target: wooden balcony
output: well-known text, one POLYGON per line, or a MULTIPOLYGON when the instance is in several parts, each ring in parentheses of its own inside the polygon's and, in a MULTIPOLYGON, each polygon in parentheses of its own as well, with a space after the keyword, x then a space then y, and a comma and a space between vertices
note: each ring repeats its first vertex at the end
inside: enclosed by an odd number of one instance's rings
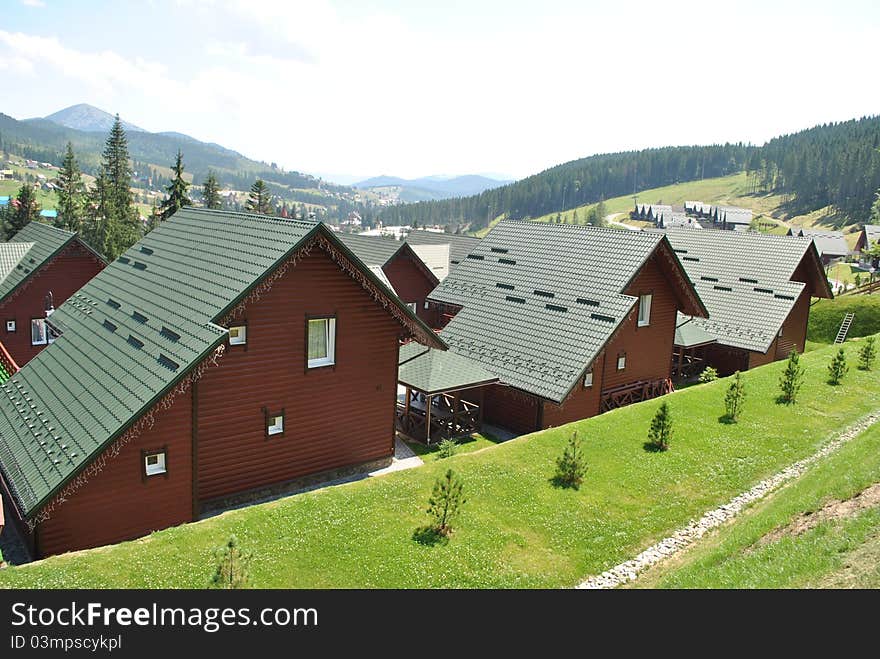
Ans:
POLYGON ((601 412, 605 412, 623 406, 664 395, 675 390, 671 379, 665 377, 664 379, 639 381, 604 390, 602 394, 601 412))
POLYGON ((0 342, 0 384, 4 383, 11 377, 20 370, 20 368, 8 352, 3 344, 0 342))

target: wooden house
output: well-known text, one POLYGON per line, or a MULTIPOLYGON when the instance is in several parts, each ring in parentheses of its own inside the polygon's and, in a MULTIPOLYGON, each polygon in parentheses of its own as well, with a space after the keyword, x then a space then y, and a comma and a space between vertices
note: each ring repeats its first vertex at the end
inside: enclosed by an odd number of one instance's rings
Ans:
POLYGON ((823 264, 827 265, 832 261, 844 258, 848 255, 849 251, 843 232, 839 231, 829 231, 813 229, 790 229, 786 235, 812 239, 815 244, 823 264))
POLYGON ((748 232, 696 231, 684 229, 669 229, 666 235, 709 312, 708 318, 693 317, 682 311, 677 322, 675 370, 677 376, 694 376, 706 366, 714 366, 723 375, 786 358, 793 349, 804 351, 811 297, 831 298, 832 293, 814 242, 808 239, 748 232))
POLYGON ((562 424, 671 391, 671 362, 677 312, 705 317, 705 309, 668 241, 660 233, 632 232, 586 226, 502 221, 473 249, 428 298, 447 322, 440 335, 449 347, 449 356, 429 350, 401 351, 401 384, 407 393, 398 406, 398 427, 408 436, 431 441, 472 430, 484 421, 523 433, 562 424))
POLYGON ((31 222, 5 243, 0 243, 0 321, 2 325, 0 340, 8 353, 19 366, 26 364, 52 341, 53 337, 46 324, 47 316, 103 269, 106 264, 102 256, 85 244, 77 234, 37 222, 31 222))
POLYGON ((871 266, 877 268, 879 264, 873 263, 873 259, 869 259, 865 254, 868 250, 880 243, 880 225, 869 225, 865 224, 860 234, 855 245, 855 251, 862 255, 862 261, 871 266))
POLYGON ((389 464, 393 451, 399 341, 413 339, 440 350, 446 346, 325 224, 186 207, 146 236, 73 295, 49 319, 59 338, 0 386, 0 463, 7 522, 21 526, 36 557, 116 542, 200 518, 202 510, 244 502, 286 491, 307 479, 327 479, 350 470, 389 464))
POLYGON ((415 245, 431 245, 448 244, 450 248, 450 271, 460 264, 472 250, 479 245, 480 239, 473 236, 423 230, 412 230, 406 237, 406 242, 415 245))

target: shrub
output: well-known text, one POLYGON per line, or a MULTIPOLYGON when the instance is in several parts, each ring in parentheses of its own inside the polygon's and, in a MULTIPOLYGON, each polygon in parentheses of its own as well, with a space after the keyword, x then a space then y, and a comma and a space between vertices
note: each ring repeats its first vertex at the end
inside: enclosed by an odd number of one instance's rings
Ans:
POLYGON ((463 497, 463 486, 461 481, 450 468, 443 478, 436 481, 429 499, 427 512, 431 520, 430 529, 439 536, 447 536, 453 532, 452 522, 459 515, 461 507, 466 501, 463 497))
POLYGON ((735 371, 734 378, 729 387, 725 397, 726 418, 731 422, 737 422, 743 408, 746 396, 744 382, 740 371, 735 371))
POLYGON ((668 404, 664 401, 653 418, 651 424, 648 435, 649 442, 656 450, 661 451, 667 450, 672 434, 672 419, 668 404))
POLYGON ((437 451, 437 459, 443 459, 451 457, 457 452, 458 445, 453 439, 445 439, 440 442, 437 451))
POLYGON ((252 557, 250 553, 242 551, 238 546, 236 537, 232 535, 225 546, 214 551, 217 564, 211 585, 215 588, 226 589, 238 589, 245 588, 249 579, 249 565, 252 557))
POLYGON ((797 396, 803 384, 805 370, 800 364, 799 359, 800 357, 796 349, 792 349, 779 383, 781 391, 780 401, 786 404, 792 404, 796 402, 797 396))
POLYGON ((872 336, 867 338, 859 352, 859 369, 862 370, 868 371, 872 370, 876 355, 875 338, 872 336))
POLYGON ((718 379, 718 372, 714 367, 708 366, 701 373, 699 377, 699 383, 706 383, 714 381, 718 379))
POLYGON ((839 385, 849 369, 844 349, 841 347, 832 360, 828 367, 829 377, 829 383, 833 385, 839 385))
POLYGON ((559 486, 578 489, 587 471, 587 464, 581 443, 575 431, 567 442, 562 454, 556 461, 556 473, 553 480, 559 486))

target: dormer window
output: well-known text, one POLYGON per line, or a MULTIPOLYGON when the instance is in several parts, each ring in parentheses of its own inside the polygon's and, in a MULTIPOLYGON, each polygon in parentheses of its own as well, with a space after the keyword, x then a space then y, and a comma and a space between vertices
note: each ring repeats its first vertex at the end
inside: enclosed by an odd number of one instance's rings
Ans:
POLYGON ((230 345, 245 345, 247 341, 247 329, 246 325, 240 325, 238 326, 233 326, 229 328, 229 341, 230 345))

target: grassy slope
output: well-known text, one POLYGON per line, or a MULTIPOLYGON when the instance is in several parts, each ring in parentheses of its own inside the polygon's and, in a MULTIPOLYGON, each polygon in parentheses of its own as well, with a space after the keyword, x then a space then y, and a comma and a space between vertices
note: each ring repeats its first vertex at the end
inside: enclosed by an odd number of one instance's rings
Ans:
POLYGON ((855 314, 848 336, 852 338, 880 332, 880 293, 869 295, 848 295, 840 296, 832 300, 818 300, 812 307, 809 320, 807 338, 811 341, 831 343, 837 335, 841 323, 846 313, 851 312, 855 314))
POLYGON ((775 404, 781 363, 748 372, 749 401, 742 423, 731 425, 719 423, 726 380, 689 388, 668 397, 677 425, 671 451, 659 455, 643 450, 647 427, 660 402, 649 401, 567 426, 513 440, 488 449, 429 463, 419 468, 291 497, 156 533, 146 539, 45 560, 25 567, 0 571, 0 585, 28 587, 203 587, 212 571, 211 551, 235 532, 243 546, 255 553, 251 581, 258 587, 567 587, 626 558, 710 508, 811 452, 832 433, 879 406, 880 377, 853 370, 845 386, 834 390, 824 382, 832 348, 822 348, 803 355, 808 374, 801 402, 790 409, 775 404), (463 477, 468 503, 457 530, 448 545, 424 546, 412 540, 413 531, 425 522, 424 508, 434 480, 450 466, 463 477), (573 428, 585 439, 590 468, 581 491, 554 489, 549 483, 554 461, 573 428))
POLYGON ((795 518, 806 512, 815 512, 830 500, 845 500, 880 480, 880 425, 876 425, 811 470, 801 478, 755 506, 733 522, 706 537, 686 553, 650 570, 635 582, 634 587, 737 588, 823 587, 880 587, 880 508, 868 509, 850 518, 826 521, 798 536, 787 535, 772 542, 759 543, 762 537, 775 529, 784 528, 795 518))

